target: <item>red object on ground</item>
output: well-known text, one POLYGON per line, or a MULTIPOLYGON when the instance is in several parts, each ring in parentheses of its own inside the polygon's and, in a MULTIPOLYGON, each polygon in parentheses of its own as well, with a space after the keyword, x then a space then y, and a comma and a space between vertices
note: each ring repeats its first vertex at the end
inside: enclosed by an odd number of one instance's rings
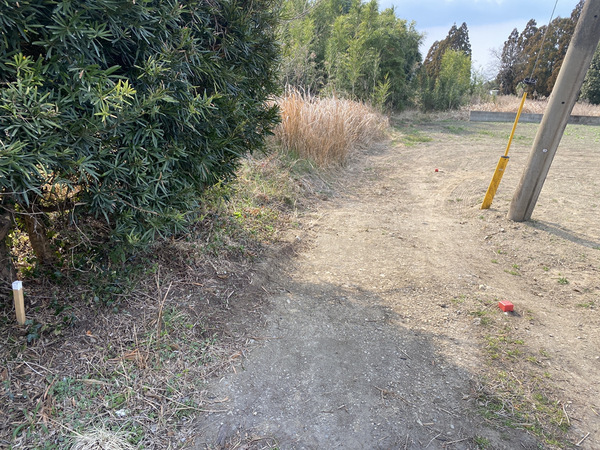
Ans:
POLYGON ((439 171, 436 167, 435 172, 439 172, 439 171))
POLYGON ((506 300, 501 300, 503 301, 499 301, 498 305, 501 310, 505 312, 513 311, 514 307, 514 306, 510 301, 506 300))

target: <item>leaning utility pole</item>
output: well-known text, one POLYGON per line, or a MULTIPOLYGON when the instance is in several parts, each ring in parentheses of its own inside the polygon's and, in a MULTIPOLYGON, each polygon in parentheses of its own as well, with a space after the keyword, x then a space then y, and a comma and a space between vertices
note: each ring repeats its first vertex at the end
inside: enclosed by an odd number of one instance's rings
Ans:
POLYGON ((558 146, 563 135, 564 131, 600 38, 600 0, 587 0, 584 6, 559 74, 533 145, 526 168, 512 200, 508 214, 509 219, 520 222, 530 219, 558 146))

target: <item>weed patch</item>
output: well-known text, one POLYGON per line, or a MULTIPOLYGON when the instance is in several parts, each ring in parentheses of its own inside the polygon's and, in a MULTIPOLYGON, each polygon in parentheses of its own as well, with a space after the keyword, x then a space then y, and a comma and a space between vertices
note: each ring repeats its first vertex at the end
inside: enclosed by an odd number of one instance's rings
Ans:
POLYGON ((452 134, 460 135, 465 134, 468 132, 467 128, 463 127, 464 126, 450 125, 446 125, 442 128, 448 132, 452 134))
POLYGON ((416 128, 411 126, 407 127, 395 127, 394 129, 400 133, 400 137, 399 139, 402 144, 406 146, 411 147, 424 143, 431 142, 433 138, 425 134, 416 128))
POLYGON ((489 322, 489 326, 482 330, 482 342, 488 362, 487 368, 483 370, 475 391, 480 414, 489 421, 500 427, 507 427, 527 430, 551 445, 560 445, 565 442, 570 423, 562 404, 553 398, 554 394, 550 382, 550 375, 544 368, 543 359, 547 359, 551 356, 544 349, 540 349, 537 354, 528 348, 526 341, 516 335, 514 328, 498 313, 498 319, 489 322))

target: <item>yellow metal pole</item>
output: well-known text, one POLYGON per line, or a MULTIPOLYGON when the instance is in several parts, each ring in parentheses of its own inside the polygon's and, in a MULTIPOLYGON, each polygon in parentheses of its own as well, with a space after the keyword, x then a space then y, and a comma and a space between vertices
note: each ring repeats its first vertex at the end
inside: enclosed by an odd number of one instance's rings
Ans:
POLYGON ((522 110, 523 109, 527 94, 528 93, 524 92, 519 108, 517 112, 515 120, 507 146, 504 156, 508 156, 509 151, 514 135, 517 126, 522 110))
POLYGON ((488 209, 491 205, 509 160, 508 154, 523 107, 527 95, 526 91, 523 96, 518 110, 516 116, 505 152, 504 156, 501 156, 489 186, 480 209, 488 209))

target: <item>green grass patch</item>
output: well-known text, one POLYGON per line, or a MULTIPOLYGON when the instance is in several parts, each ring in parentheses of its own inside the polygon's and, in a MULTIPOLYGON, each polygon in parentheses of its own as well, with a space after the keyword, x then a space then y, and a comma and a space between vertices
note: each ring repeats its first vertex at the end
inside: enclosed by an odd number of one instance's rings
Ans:
MULTIPOLYGON (((515 335, 515 329, 498 312, 498 319, 489 325, 482 336, 482 341, 488 363, 481 376, 478 397, 479 412, 485 419, 500 426, 527 430, 547 444, 561 447, 568 444, 567 435, 569 421, 560 402, 555 399, 551 382, 551 375, 540 361, 540 357, 549 358, 548 352, 543 349, 538 350, 539 356, 529 348, 525 340, 515 335)), ((480 310, 477 315, 486 315, 480 310)))
POLYGON ((581 303, 579 303, 575 306, 582 308, 591 309, 596 309, 597 307, 597 302, 593 300, 590 301, 581 303))
POLYGON ((468 131, 466 127, 457 125, 444 125, 443 129, 449 133, 459 135, 466 134, 468 131))
POLYGON ((410 126, 411 127, 395 127, 396 130, 399 131, 401 135, 399 139, 401 143, 408 147, 412 147, 420 144, 429 142, 433 141, 433 138, 425 134, 421 131, 414 127, 410 126))

